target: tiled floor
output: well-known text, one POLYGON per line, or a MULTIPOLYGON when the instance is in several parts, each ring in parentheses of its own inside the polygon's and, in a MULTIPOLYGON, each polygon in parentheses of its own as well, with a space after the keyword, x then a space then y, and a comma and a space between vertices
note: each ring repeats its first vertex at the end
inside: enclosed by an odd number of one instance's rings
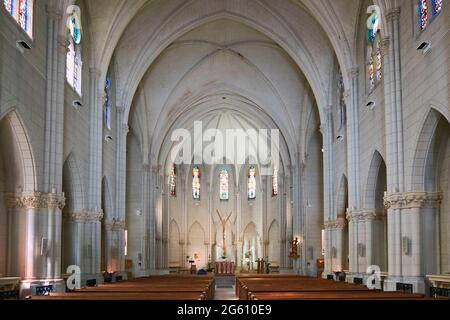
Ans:
POLYGON ((216 288, 214 300, 238 300, 238 298, 235 294, 235 290, 234 286, 230 288, 216 288))

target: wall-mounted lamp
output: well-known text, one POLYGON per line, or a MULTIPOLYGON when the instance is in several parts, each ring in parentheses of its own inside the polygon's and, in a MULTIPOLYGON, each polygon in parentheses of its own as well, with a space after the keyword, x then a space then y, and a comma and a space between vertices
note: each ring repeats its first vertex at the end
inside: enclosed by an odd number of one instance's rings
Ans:
POLYGON ((20 40, 16 41, 16 47, 22 54, 26 51, 24 50, 30 50, 31 48, 31 46, 24 40, 20 40))
POLYGON ((72 102, 72 106, 76 109, 77 109, 83 106, 82 102, 79 100, 75 100, 72 102))
POLYGON ((422 52, 423 55, 427 54, 430 50, 431 50, 432 46, 430 42, 423 41, 425 42, 423 42, 418 46, 417 50, 422 52))
POLYGON ((367 108, 371 110, 373 110, 375 108, 376 104, 375 102, 371 100, 372 101, 368 101, 366 105, 367 108))

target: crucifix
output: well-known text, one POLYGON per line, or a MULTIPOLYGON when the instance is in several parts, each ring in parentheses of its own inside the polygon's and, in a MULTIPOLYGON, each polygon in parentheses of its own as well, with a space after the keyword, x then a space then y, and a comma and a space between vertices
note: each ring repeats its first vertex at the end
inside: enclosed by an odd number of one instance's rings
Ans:
POLYGON ((220 210, 216 210, 217 214, 219 217, 222 227, 222 236, 223 252, 223 256, 226 256, 226 251, 225 234, 226 226, 230 219, 233 213, 234 212, 230 212, 230 213, 226 219, 222 217, 219 211, 220 210))

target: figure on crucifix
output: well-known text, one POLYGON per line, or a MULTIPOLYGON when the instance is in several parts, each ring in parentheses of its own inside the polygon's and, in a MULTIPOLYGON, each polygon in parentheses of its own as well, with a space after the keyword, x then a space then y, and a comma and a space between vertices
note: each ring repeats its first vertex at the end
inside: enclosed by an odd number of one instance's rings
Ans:
POLYGON ((219 219, 218 223, 220 238, 216 240, 217 247, 216 258, 217 259, 225 260, 230 258, 230 254, 228 246, 232 244, 232 240, 230 235, 232 234, 231 229, 226 227, 231 225, 231 219, 233 216, 233 212, 229 212, 228 216, 222 215, 217 209, 216 212, 219 219))

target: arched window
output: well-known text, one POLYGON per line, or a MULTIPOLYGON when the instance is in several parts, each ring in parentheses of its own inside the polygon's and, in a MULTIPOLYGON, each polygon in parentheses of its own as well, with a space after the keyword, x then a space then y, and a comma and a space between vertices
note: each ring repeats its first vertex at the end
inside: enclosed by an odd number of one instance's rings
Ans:
POLYGON ((438 15, 442 10, 443 0, 418 0, 417 8, 418 26, 421 31, 425 30, 432 21, 434 17, 438 15))
POLYGON ((436 15, 440 13, 442 9, 442 4, 443 0, 433 0, 433 15, 436 15))
POLYGON ((344 126, 346 122, 346 108, 345 93, 345 89, 343 77, 342 73, 339 70, 338 77, 338 84, 337 88, 338 100, 338 104, 339 122, 339 126, 338 127, 340 131, 344 126))
POLYGON ((418 21, 420 30, 424 30, 427 27, 428 23, 428 0, 418 0, 418 15, 419 21, 418 21))
POLYGON ((198 200, 200 199, 200 186, 201 188, 200 179, 201 173, 199 168, 198 166, 194 166, 194 167, 192 170, 192 174, 193 178, 192 183, 192 189, 193 199, 198 200))
POLYGON ((70 36, 68 49, 66 63, 66 75, 67 81, 71 87, 75 90, 78 95, 81 96, 82 65, 82 46, 81 44, 82 32, 80 14, 80 9, 76 6, 68 6, 67 12, 69 16, 67 22, 67 26, 70 32, 70 36))
POLYGON ((220 187, 219 185, 220 193, 220 200, 229 200, 229 175, 227 170, 226 169, 222 169, 220 172, 219 179, 220 187))
POLYGON ((256 199, 256 174, 257 176, 256 167, 254 166, 250 166, 250 167, 248 170, 248 199, 251 200, 256 199))
POLYGON ((111 130, 111 121, 110 117, 111 115, 110 106, 111 92, 110 83, 110 79, 108 78, 106 78, 105 83, 104 95, 105 103, 105 127, 109 130, 111 130))
POLYGON ((273 169, 272 182, 272 196, 274 197, 278 196, 278 169, 275 165, 273 169))
POLYGON ((368 88, 369 93, 373 91, 376 86, 381 82, 382 78, 382 50, 381 45, 380 22, 380 18, 381 12, 378 6, 369 6, 366 12, 370 15, 367 21, 367 66, 368 88))
POLYGON ((3 0, 3 3, 6 10, 16 21, 27 34, 32 38, 33 28, 33 0, 3 0))
POLYGON ((176 196, 176 165, 177 164, 173 163, 171 169, 169 177, 169 181, 170 193, 171 196, 176 196))

